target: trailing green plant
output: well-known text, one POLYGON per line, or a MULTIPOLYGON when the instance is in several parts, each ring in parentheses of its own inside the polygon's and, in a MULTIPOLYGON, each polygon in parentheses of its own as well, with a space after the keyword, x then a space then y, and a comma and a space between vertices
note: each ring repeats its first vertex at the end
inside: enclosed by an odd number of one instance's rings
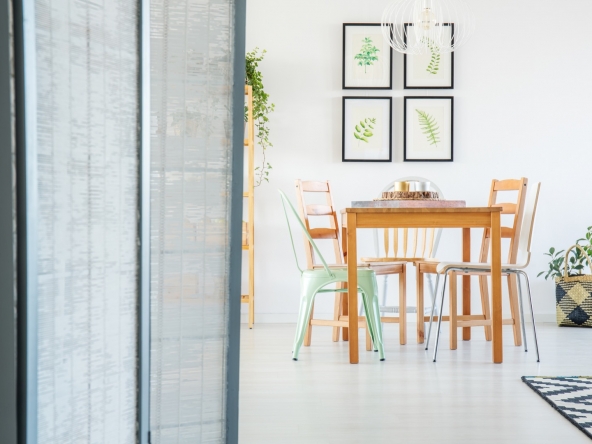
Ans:
MULTIPOLYGON (((258 68, 259 62, 263 61, 266 50, 262 50, 260 54, 257 46, 254 50, 246 54, 246 84, 252 86, 253 92, 253 115, 255 130, 255 135, 259 145, 262 149, 262 161, 261 165, 255 168, 255 187, 261 185, 264 181, 269 183, 269 174, 272 167, 266 158, 266 150, 273 145, 269 139, 270 130, 268 125, 269 121, 269 114, 275 110, 275 104, 269 102, 269 95, 265 92, 262 73, 258 68)), ((248 110, 245 105, 245 122, 248 122, 248 110)))
POLYGON ((376 118, 366 118, 357 124, 356 123, 354 130, 354 137, 360 141, 367 143, 369 143, 369 139, 374 135, 373 131, 375 127, 376 123, 376 118))
POLYGON ((366 36, 363 41, 363 45, 361 49, 360 53, 354 56, 354 59, 358 60, 358 65, 364 67, 364 71, 366 74, 367 66, 372 66, 374 62, 379 60, 377 54, 380 50, 374 45, 372 39, 366 36))
MULTIPOLYGON (((538 277, 544 274, 545 280, 552 278, 563 276, 565 271, 565 255, 563 254, 565 250, 556 251, 556 249, 552 247, 545 255, 550 257, 547 270, 541 272, 536 276, 538 277)), ((574 248, 570 253, 568 260, 568 267, 567 271, 569 276, 581 275, 587 264, 586 256, 578 248, 574 248)), ((587 232, 584 238, 579 239, 575 242, 590 256, 592 255, 592 226, 587 228, 587 232), (584 244, 579 243, 584 241, 584 244)))
POLYGON ((431 39, 427 38, 422 38, 422 42, 426 44, 431 54, 431 59, 426 71, 431 74, 435 75, 438 73, 440 62, 441 55, 440 54, 440 48, 431 39))
POLYGON ((437 145, 440 141, 439 126, 435 118, 427 113, 423 111, 416 109, 416 111, 418 114, 419 124, 423 134, 425 135, 430 145, 437 145))

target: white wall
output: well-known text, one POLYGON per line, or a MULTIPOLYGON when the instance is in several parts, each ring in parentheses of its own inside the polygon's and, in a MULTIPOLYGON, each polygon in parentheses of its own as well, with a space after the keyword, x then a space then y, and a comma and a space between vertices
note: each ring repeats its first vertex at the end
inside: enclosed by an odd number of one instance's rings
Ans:
MULTIPOLYGON (((583 235, 586 227, 592 224, 590 185, 592 153, 592 58, 590 54, 592 1, 521 0, 471 1, 476 18, 476 32, 468 43, 455 54, 455 90, 404 90, 402 86, 402 56, 395 53, 393 91, 345 91, 341 89, 342 49, 342 23, 347 22, 378 23, 387 0, 248 0, 247 49, 258 47, 267 49, 266 59, 261 65, 267 90, 277 108, 270 121, 272 143, 268 158, 273 167, 270 184, 258 187, 256 197, 256 309, 258 322, 295 322, 298 305, 299 282, 277 191, 281 188, 294 198, 294 179, 328 179, 332 181, 336 206, 343 209, 351 200, 370 200, 389 182, 401 176, 417 175, 429 178, 443 189, 447 198, 464 199, 468 205, 486 205, 491 179, 528 177, 532 181, 543 181, 530 269, 537 312, 540 319, 554 320, 554 283, 535 276, 547 266, 543 254, 551 246, 564 248, 583 235), (343 95, 391 95, 394 99, 393 163, 341 163, 341 99, 343 95), (404 95, 451 95, 455 96, 454 163, 421 163, 403 162, 402 108, 404 95)), ((441 244, 439 258, 459 258, 460 229, 446 233, 441 244)), ((332 296, 321 296, 316 312, 331 313, 332 296)), ((413 267, 409 266, 409 301, 414 304, 413 267)), ((473 230, 473 257, 477 255, 481 233, 473 230)), ((372 246, 367 242, 360 250, 372 253, 372 246)), ((302 244, 299 236, 296 246, 302 254, 302 244)))

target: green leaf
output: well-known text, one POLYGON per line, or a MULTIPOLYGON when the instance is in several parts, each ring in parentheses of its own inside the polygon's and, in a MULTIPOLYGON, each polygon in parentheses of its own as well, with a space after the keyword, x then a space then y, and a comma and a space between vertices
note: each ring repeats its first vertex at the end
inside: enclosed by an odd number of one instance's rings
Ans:
POLYGON ((427 140, 430 145, 437 145, 440 141, 439 131, 439 127, 434 117, 430 115, 423 111, 416 109, 417 115, 418 113, 419 124, 423 134, 426 135, 427 140))

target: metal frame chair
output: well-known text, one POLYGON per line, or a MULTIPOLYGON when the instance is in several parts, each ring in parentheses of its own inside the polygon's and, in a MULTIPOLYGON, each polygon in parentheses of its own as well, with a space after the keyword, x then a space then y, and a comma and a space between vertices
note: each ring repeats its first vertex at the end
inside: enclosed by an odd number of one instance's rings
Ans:
MULTIPOLYGON (((293 251, 297 267, 301 274, 301 296, 300 307, 292 355, 292 360, 298 360, 299 352, 304 340, 316 294, 323 293, 347 292, 347 289, 325 288, 331 284, 347 282, 347 267, 343 266, 329 267, 299 215, 287 197, 282 191, 278 190, 280 194, 288 228, 293 251), (318 269, 302 269, 299 265, 286 206, 296 219, 321 263, 324 268, 318 269)), ((382 362, 385 358, 382 337, 382 326, 380 322, 377 294, 376 273, 370 268, 363 267, 358 269, 358 287, 362 295, 362 300, 367 313, 366 321, 372 342, 382 362)), ((344 327, 348 323, 344 321, 344 327)))
MULTIPOLYGON (((511 264, 502 264, 502 273, 506 275, 515 275, 517 279, 518 295, 525 352, 528 351, 524 320, 523 297, 520 276, 524 277, 526 282, 533 325, 534 338, 537 357, 537 362, 540 362, 540 358, 536 328, 529 277, 524 270, 530 263, 532 237, 541 184, 539 182, 531 185, 531 190, 527 193, 521 227, 518 242, 517 255, 524 261, 511 264)), ((437 271, 436 288, 437 289, 440 274, 444 274, 443 286, 441 295, 440 314, 443 309, 445 295, 446 281, 450 273, 452 279, 457 279, 458 273, 473 274, 483 276, 491 273, 491 264, 487 263, 451 262, 443 262, 438 265, 437 271)), ((442 316, 439 316, 437 333, 433 361, 436 362, 441 326, 442 316)), ((427 351, 431 334, 434 315, 434 310, 432 310, 426 345, 427 351)), ((451 319, 450 326, 451 330, 457 328, 457 324, 451 319)), ((451 291, 450 300, 457 297, 455 291, 451 291)), ((451 302, 451 309, 456 305, 451 302)), ((434 299, 433 306, 437 305, 434 299)))

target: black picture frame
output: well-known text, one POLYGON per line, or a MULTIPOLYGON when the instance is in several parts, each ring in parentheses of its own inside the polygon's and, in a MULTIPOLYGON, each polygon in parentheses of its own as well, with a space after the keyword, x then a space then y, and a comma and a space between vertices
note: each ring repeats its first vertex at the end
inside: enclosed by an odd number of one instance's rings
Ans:
MULTIPOLYGON (((445 86, 415 85, 412 86, 408 85, 408 68, 410 64, 408 58, 415 57, 412 55, 404 54, 403 67, 403 78, 404 89, 454 89, 454 52, 451 52, 444 55, 450 58, 450 84, 445 86)), ((451 28, 451 43, 454 43, 454 23, 442 23, 442 26, 446 26, 451 28)), ((404 35, 404 43, 407 44, 407 28, 414 25, 411 23, 405 23, 404 26, 405 30, 404 35)))
POLYGON ((388 55, 389 59, 388 64, 388 85, 380 86, 363 86, 348 84, 346 73, 346 61, 348 57, 347 32, 349 27, 377 27, 377 30, 381 32, 381 23, 344 23, 343 26, 342 61, 342 90, 392 90, 393 86, 393 49, 384 39, 382 35, 380 37, 383 48, 388 48, 388 55))
POLYGON ((404 118, 403 129, 404 151, 404 162, 454 162, 454 96, 404 96, 404 118), (408 144, 411 138, 408 132, 408 105, 411 100, 423 100, 427 101, 434 100, 450 100, 450 107, 449 111, 450 123, 449 135, 450 153, 447 158, 424 158, 412 157, 409 153, 408 144))
MULTIPOLYGON (((392 162, 392 151, 393 129, 393 109, 392 104, 393 98, 389 96, 376 97, 352 96, 344 96, 342 99, 342 162, 392 162), (380 158, 362 158, 348 157, 347 155, 348 135, 346 118, 348 102, 354 102, 357 101, 382 101, 388 103, 388 117, 385 118, 388 120, 388 137, 383 132, 383 144, 388 142, 388 157, 380 158), (384 141, 385 137, 388 138, 386 142, 384 141)), ((349 139, 351 143, 354 139, 349 139)))

